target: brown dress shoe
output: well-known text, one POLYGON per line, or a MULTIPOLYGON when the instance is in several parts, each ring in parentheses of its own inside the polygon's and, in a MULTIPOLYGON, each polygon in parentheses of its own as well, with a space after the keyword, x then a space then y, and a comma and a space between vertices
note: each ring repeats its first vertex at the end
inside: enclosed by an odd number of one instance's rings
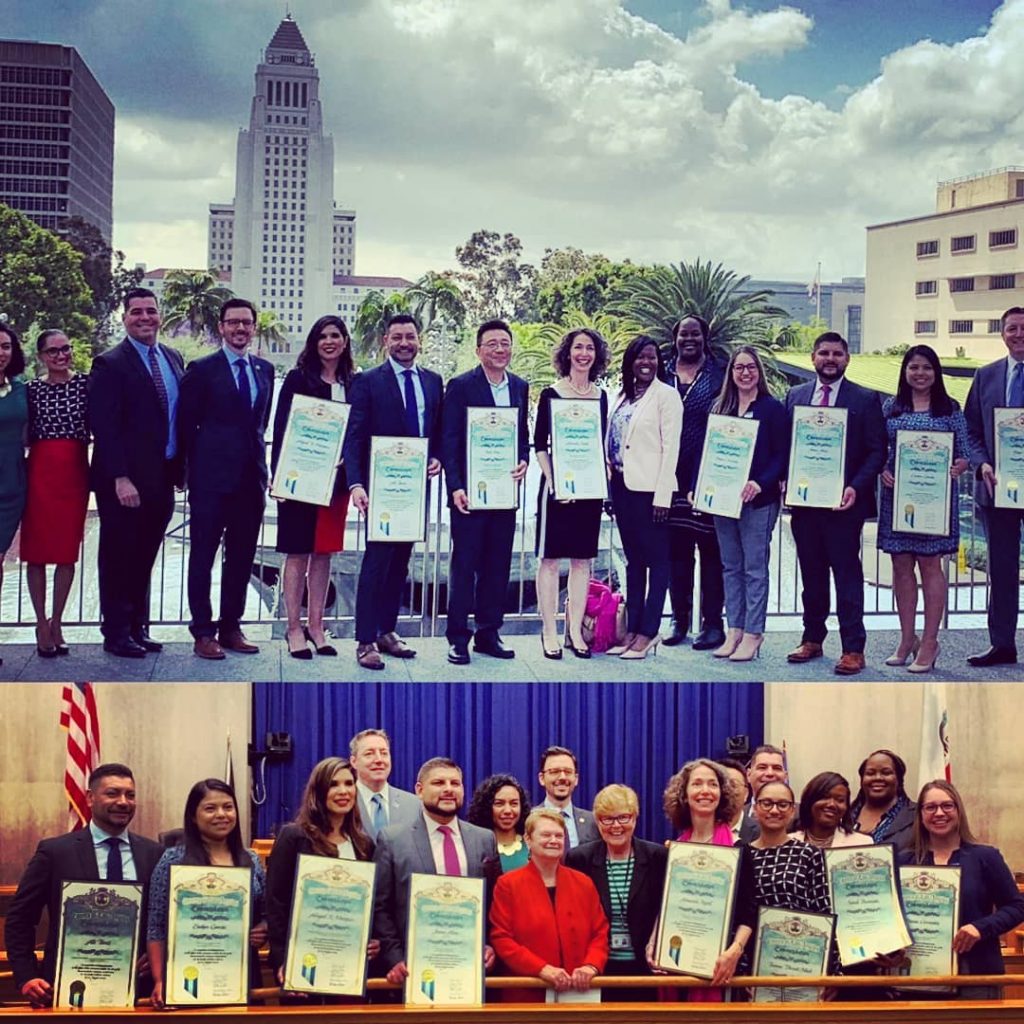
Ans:
POLYGON ((194 651, 195 655, 201 658, 209 660, 221 660, 225 658, 225 654, 221 645, 214 636, 203 636, 195 639, 194 644, 194 651))
POLYGON ((857 674, 865 669, 865 659, 863 653, 857 652, 843 652, 841 657, 834 667, 834 673, 840 675, 850 675, 857 674))
POLYGON ((804 641, 786 656, 789 663, 804 663, 823 656, 823 649, 821 644, 808 641, 804 641))
POLYGON ((409 647, 397 633, 393 631, 379 636, 376 643, 379 650, 393 657, 407 659, 416 657, 416 651, 409 647))
POLYGON ((385 667, 384 661, 379 652, 376 644, 358 644, 356 654, 358 664, 363 668, 374 670, 383 670, 385 667))
POLYGON ((243 632, 239 629, 224 631, 219 632, 219 642, 222 648, 238 653, 247 654, 253 654, 258 653, 259 647, 247 640, 243 632))

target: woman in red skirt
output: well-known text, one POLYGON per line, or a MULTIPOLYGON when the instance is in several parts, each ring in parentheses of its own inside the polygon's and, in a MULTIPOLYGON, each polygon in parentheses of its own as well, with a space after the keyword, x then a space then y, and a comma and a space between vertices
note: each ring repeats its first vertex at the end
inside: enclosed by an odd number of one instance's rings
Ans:
POLYGON ((87 376, 72 371, 72 348, 67 336, 57 329, 41 332, 36 346, 45 373, 28 383, 28 434, 29 448, 26 503, 21 528, 20 557, 27 565, 28 590, 37 619, 36 632, 38 653, 42 658, 69 654, 62 635, 62 615, 69 596, 82 543, 88 500, 88 467, 87 376), (47 586, 46 565, 55 564, 52 615, 47 616, 47 586))
MULTIPOLYGON (((331 506, 325 507, 294 500, 279 499, 276 550, 286 555, 283 576, 283 591, 287 617, 287 639, 289 654, 295 658, 311 660, 310 642, 319 655, 337 655, 336 648, 327 642, 323 621, 330 576, 331 554, 343 550, 349 494, 344 468, 338 468, 331 506), (307 590, 308 623, 304 628, 301 619, 303 589, 307 590)), ((274 423, 271 464, 272 475, 276 470, 294 395, 306 395, 327 400, 344 402, 354 373, 350 334, 343 320, 334 314, 320 318, 312 327, 294 368, 287 374, 279 396, 274 423)))

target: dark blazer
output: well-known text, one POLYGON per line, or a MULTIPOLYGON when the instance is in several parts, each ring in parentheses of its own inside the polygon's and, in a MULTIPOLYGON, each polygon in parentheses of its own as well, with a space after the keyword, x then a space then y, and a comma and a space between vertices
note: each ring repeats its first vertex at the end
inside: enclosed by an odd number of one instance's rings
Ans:
MULTIPOLYGON (((667 859, 667 850, 665 846, 634 838, 633 843, 634 868, 627 901, 626 914, 631 941, 639 973, 650 973, 646 963, 645 951, 660 910, 667 859)), ((607 847, 602 840, 581 845, 567 853, 564 860, 565 865, 586 874, 596 886, 605 915, 610 921, 613 913, 606 869, 607 847)))
MULTIPOLYGON (((370 443, 373 436, 408 436, 402 390, 390 361, 385 362, 354 377, 350 391, 351 412, 343 449, 343 455, 350 489, 356 485, 368 487, 370 443)), ((443 386, 442 379, 437 373, 420 366, 419 371, 425 404, 424 415, 425 435, 429 440, 429 458, 440 458, 440 435, 443 386)))
MULTIPOLYGON (((482 367, 478 366, 472 370, 451 379, 446 387, 442 416, 440 456, 444 469, 449 501, 454 490, 466 490, 466 408, 474 406, 494 406, 493 394, 482 367)), ((518 409, 518 460, 525 463, 529 461, 530 441, 528 423, 528 382, 508 371, 510 404, 518 409)))
POLYGON ((782 403, 770 395, 766 394, 757 397, 750 408, 752 418, 759 422, 759 426, 751 469, 751 477, 760 487, 762 491, 749 503, 753 507, 763 507, 780 499, 780 484, 786 478, 789 450, 789 426, 787 410, 782 403))
POLYGON ((250 355, 250 365, 256 378, 257 392, 255 405, 249 407, 239 392, 232 366, 222 349, 191 363, 181 380, 177 422, 179 448, 186 461, 188 487, 193 491, 228 493, 236 489, 247 473, 255 469, 264 487, 268 478, 264 437, 268 422, 274 383, 274 369, 269 361, 250 355))
MULTIPOLYGON (((844 376, 834 407, 848 409, 845 473, 844 485, 854 487, 857 495, 854 507, 844 514, 856 514, 865 519, 877 515, 876 493, 878 476, 885 464, 888 451, 888 441, 879 393, 855 384, 844 376)), ((811 404, 817 381, 813 380, 790 389, 786 397, 786 408, 790 413, 795 406, 811 404)))
MULTIPOLYGON (((960 908, 959 925, 973 924, 982 936, 971 951, 959 957, 959 974, 1004 974, 1005 970, 999 942, 999 936, 1024 922, 1024 894, 1019 892, 1013 876, 999 850, 995 847, 964 842, 950 859, 949 865, 959 865, 961 873, 960 908)), ((913 864, 913 850, 908 850, 898 854, 899 864, 913 864)), ((925 863, 933 864, 932 854, 928 853, 925 863)))
MULTIPOLYGON (((381 942, 381 962, 385 972, 405 959, 405 948, 411 873, 437 874, 425 820, 422 814, 412 824, 392 825, 378 833, 373 861, 377 864, 375 892, 373 933, 381 942)), ((494 832, 456 819, 465 849, 468 876, 487 879, 490 886, 501 871, 494 832)))
MULTIPOLYGON (((84 828, 61 836, 41 840, 21 878, 5 922, 5 939, 8 957, 18 990, 31 979, 41 977, 52 983, 55 975, 60 909, 61 884, 65 881, 100 881, 91 830, 84 828), (48 914, 48 928, 43 963, 39 966, 35 954, 35 930, 45 907, 48 914)), ((138 881, 147 887, 150 876, 164 849, 160 844, 132 833, 128 833, 138 881)), ((147 894, 144 890, 142 917, 140 924, 140 944, 145 945, 147 894)))
MULTIPOLYGON (((983 367, 975 373, 964 407, 964 413, 967 424, 970 447, 969 459, 978 481, 981 464, 995 465, 994 423, 993 408, 1006 406, 1006 379, 1008 367, 1007 358, 1003 358, 983 367)), ((980 482, 975 492, 977 503, 988 507, 993 503, 986 486, 980 482)))
MULTIPOLYGON (((126 475, 139 491, 144 501, 148 495, 161 495, 164 491, 166 478, 164 467, 168 436, 168 425, 160 407, 156 389, 149 371, 127 338, 95 358, 90 371, 88 390, 89 420, 94 439, 91 473, 93 490, 113 489, 115 478, 126 475)), ((183 359, 176 350, 160 345, 177 380, 184 372, 183 359)), ((177 465, 177 482, 181 483, 181 469, 177 465)), ((180 449, 175 463, 180 463, 180 449)))

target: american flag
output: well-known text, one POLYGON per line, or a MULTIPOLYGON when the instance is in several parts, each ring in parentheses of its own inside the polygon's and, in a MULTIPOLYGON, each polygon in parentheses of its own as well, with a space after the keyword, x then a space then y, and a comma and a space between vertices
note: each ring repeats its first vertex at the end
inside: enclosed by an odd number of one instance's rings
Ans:
POLYGON ((89 774, 100 764, 100 738, 97 708, 92 683, 71 683, 63 687, 60 726, 67 731, 66 763, 64 781, 69 804, 69 832, 86 826, 90 818, 86 795, 89 774))

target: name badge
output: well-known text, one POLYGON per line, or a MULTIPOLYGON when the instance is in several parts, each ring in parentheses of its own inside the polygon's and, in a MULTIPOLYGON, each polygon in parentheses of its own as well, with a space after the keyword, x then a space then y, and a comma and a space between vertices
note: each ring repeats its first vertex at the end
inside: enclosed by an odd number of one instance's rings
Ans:
POLYGON ((613 934, 611 937, 611 949, 616 950, 627 950, 632 948, 631 941, 628 934, 613 934))

